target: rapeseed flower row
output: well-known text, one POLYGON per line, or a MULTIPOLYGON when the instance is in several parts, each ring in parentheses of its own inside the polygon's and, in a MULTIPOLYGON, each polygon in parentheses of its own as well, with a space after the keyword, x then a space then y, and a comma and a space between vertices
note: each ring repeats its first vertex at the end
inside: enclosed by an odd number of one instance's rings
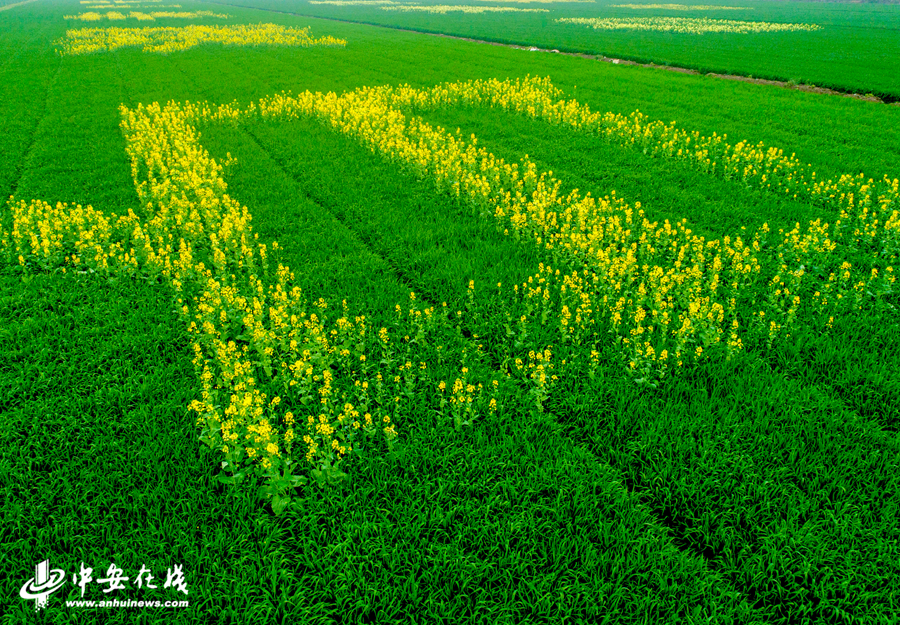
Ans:
POLYGON ((110 11, 104 14, 94 12, 88 12, 75 15, 66 15, 65 19, 79 20, 84 21, 100 21, 104 19, 115 20, 135 19, 141 21, 153 21, 166 18, 173 19, 194 19, 208 17, 226 19, 231 16, 224 14, 219 14, 208 11, 184 12, 178 12, 156 11, 149 13, 132 11, 126 15, 115 11, 110 11))
MULTIPOLYGON (((321 475, 339 475, 338 466, 353 449, 359 430, 391 441, 413 398, 432 388, 439 400, 436 409, 461 427, 482 413, 497 410, 498 383, 470 370, 479 349, 453 348, 463 361, 448 380, 432 376, 448 353, 435 338, 445 330, 450 311, 420 304, 413 293, 405 309, 398 305, 394 325, 376 329, 367 318, 323 301, 307 302, 288 267, 275 262, 279 248, 258 243, 248 210, 229 197, 221 168, 199 144, 198 123, 313 116, 427 179, 467 204, 475 214, 493 217, 508 235, 536 242, 546 250, 548 261, 523 283, 506 286, 507 333, 520 339, 543 331, 539 347, 504 358, 506 372, 522 382, 538 411, 566 366, 593 371, 606 344, 617 343, 627 369, 640 381, 658 377, 693 360, 741 352, 750 342, 768 344, 788 337, 800 314, 827 329, 836 315, 894 289, 893 256, 874 259, 871 268, 853 267, 842 255, 852 234, 819 222, 775 234, 767 229, 709 242, 693 234, 686 221, 650 223, 640 208, 612 195, 598 200, 575 190, 565 195, 551 172, 542 172, 526 157, 510 165, 477 145, 477 139, 430 126, 410 112, 448 106, 494 106, 596 133, 604 120, 575 101, 563 102, 549 80, 529 79, 522 81, 472 81, 439 85, 431 89, 378 87, 337 94, 274 95, 248 107, 184 103, 121 108, 122 125, 141 209, 113 218, 88 207, 12 202, 12 231, 0 233, 0 246, 20 265, 160 276, 178 293, 180 310, 191 334, 202 395, 192 405, 205 442, 225 454, 225 464, 239 477, 252 465, 283 491, 304 462, 321 475)), ((877 205, 844 202, 848 222, 866 225, 865 235, 878 243, 895 234, 900 220, 860 219, 858 213, 879 214, 896 204, 896 183, 890 196, 879 197, 877 205)), ((872 197, 873 190, 861 181, 856 198, 872 197)), ((470 301, 477 308, 474 283, 469 284, 470 301)))
MULTIPOLYGON (((523 82, 477 81, 441 85, 429 90, 382 87, 337 94, 276 95, 244 110, 228 106, 200 111, 196 114, 221 119, 255 115, 279 118, 314 116, 342 132, 356 137, 370 148, 407 167, 468 204, 476 213, 495 216, 512 236, 534 238, 566 272, 553 271, 539 297, 551 303, 553 292, 577 294, 571 305, 552 313, 570 321, 558 322, 588 341, 608 342, 608 333, 620 346, 628 367, 645 375, 664 373, 667 369, 720 352, 730 357, 751 342, 768 344, 787 338, 801 310, 828 328, 840 311, 861 306, 867 296, 893 293, 895 255, 874 258, 872 268, 853 268, 846 258, 848 231, 818 221, 774 234, 765 225, 756 232, 710 241, 693 234, 686 221, 650 223, 640 208, 614 196, 598 199, 574 191, 564 195, 551 172, 539 172, 527 157, 512 165, 478 147, 475 136, 467 140, 404 114, 403 110, 464 104, 504 105, 538 116, 550 82, 531 79, 523 82)), ((868 204, 845 219, 870 226, 864 234, 881 243, 896 238, 900 223, 895 210, 890 220, 868 220, 868 204)), ((559 102, 558 113, 586 112, 575 102, 559 102)), ((884 207, 896 202, 896 184, 890 198, 882 198, 884 207)))
POLYGON ((344 476, 338 468, 361 433, 393 440, 398 436, 396 425, 425 392, 435 393, 438 409, 462 427, 482 413, 497 411, 497 381, 487 385, 472 378, 464 346, 454 382, 433 379, 432 363, 460 353, 459 346, 436 340, 442 329, 445 336, 460 334, 448 325, 449 310, 420 305, 413 293, 406 308, 396 307, 396 320, 388 327, 374 328, 364 316, 350 314, 346 302, 332 315, 326 301, 307 302, 288 267, 273 262, 279 246, 260 244, 252 231, 250 212, 227 195, 221 167, 200 145, 192 105, 153 105, 119 109, 140 207, 116 218, 87 207, 19 201, 11 202, 12 231, 0 230, 0 249, 25 268, 160 277, 178 293, 178 305, 193 338, 194 362, 202 386, 201 397, 190 404, 202 429, 201 440, 225 454, 223 465, 240 478, 252 467, 269 479, 275 508, 287 501, 283 496, 296 482, 294 472, 304 464, 313 465, 313 475, 325 479, 344 476))
POLYGON ((565 100, 549 79, 529 78, 523 81, 475 81, 437 86, 427 91, 400 87, 390 90, 391 103, 399 107, 424 110, 432 108, 459 105, 496 107, 554 124, 568 126, 581 132, 594 133, 622 146, 641 150, 648 155, 683 160, 696 169, 728 179, 736 179, 754 187, 827 207, 840 215, 831 228, 832 239, 846 246, 881 255, 894 264, 900 244, 900 179, 883 178, 879 181, 859 175, 843 175, 837 180, 821 180, 810 166, 800 162, 794 155, 787 157, 781 149, 743 142, 729 144, 726 135, 705 136, 680 129, 676 125, 652 120, 638 111, 630 115, 596 113, 574 100, 565 100))
MULTIPOLYGON (((114 4, 87 4, 82 8, 94 9, 92 10, 103 9, 151 9, 174 8, 182 8, 182 5, 178 4, 171 4, 167 5, 159 4, 152 4, 148 5, 142 4, 132 4, 128 5, 114 4)), ((71 16, 65 16, 68 18, 71 16)))
MULTIPOLYGON (((271 256, 278 249, 257 244, 250 225, 250 214, 227 195, 220 166, 200 147, 189 104, 182 108, 172 104, 121 111, 137 191, 143 205, 158 211, 149 224, 148 238, 167 244, 170 257, 178 240, 178 261, 170 267, 156 260, 156 267, 185 297, 182 311, 194 340, 195 362, 202 385, 202 397, 192 403, 205 442, 222 450, 232 471, 254 462, 271 478, 286 479, 296 465, 306 462, 322 473, 335 472, 345 456, 352 452, 359 431, 393 440, 397 436, 396 425, 429 378, 429 364, 413 357, 414 339, 433 334, 440 321, 433 308, 418 305, 413 293, 406 311, 397 306, 397 321, 392 328, 372 329, 364 316, 350 315, 346 302, 331 316, 327 301, 307 302, 288 267, 278 264, 268 284, 265 280, 271 256)), ((465 394, 468 404, 482 405, 482 388, 472 388, 465 394)))
POLYGON ((166 8, 182 8, 182 4, 162 4, 157 0, 155 2, 147 3, 140 2, 120 3, 97 2, 87 3, 83 3, 83 8, 92 9, 113 9, 122 10, 127 9, 131 10, 136 9, 152 9, 156 10, 166 8))
POLYGON ((610 5, 611 8, 622 8, 638 10, 643 9, 672 10, 696 11, 717 10, 754 10, 750 7, 736 7, 726 6, 704 5, 661 4, 620 4, 618 5, 610 5))
POLYGON ((396 3, 392 0, 309 0, 309 4, 316 5, 352 6, 392 5, 396 3))
POLYGON ((517 3, 538 3, 543 4, 566 3, 595 3, 595 0, 475 0, 481 2, 517 3))
POLYGON ((813 24, 757 22, 701 18, 651 17, 649 18, 560 18, 554 21, 564 24, 586 25, 598 30, 626 30, 670 32, 684 34, 725 33, 738 33, 742 34, 753 33, 805 31, 821 30, 821 26, 813 24))
POLYGON ((200 44, 217 43, 228 46, 272 45, 305 47, 316 46, 345 46, 345 40, 327 36, 315 39, 311 36, 309 28, 286 27, 272 24, 215 26, 193 25, 182 27, 103 28, 68 30, 64 39, 58 42, 62 55, 74 55, 113 51, 128 47, 140 47, 144 52, 165 53, 187 50, 200 44))
POLYGON ((438 14, 445 14, 451 12, 458 12, 470 14, 494 13, 509 12, 529 12, 533 13, 540 12, 550 12, 546 9, 524 9, 509 7, 486 7, 463 5, 403 5, 401 6, 385 6, 381 7, 384 11, 424 12, 438 14))

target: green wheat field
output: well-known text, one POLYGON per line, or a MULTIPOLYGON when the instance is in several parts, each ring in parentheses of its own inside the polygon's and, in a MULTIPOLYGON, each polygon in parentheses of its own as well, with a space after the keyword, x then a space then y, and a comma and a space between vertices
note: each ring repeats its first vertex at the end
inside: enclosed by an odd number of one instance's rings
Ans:
POLYGON ((324 2, 301 0, 0 0, 0 625, 109 623, 362 624, 884 624, 900 621, 900 108, 900 5, 729 0, 728 6, 508 0, 324 2), (729 74, 823 87, 868 99, 717 78, 729 74), (596 60, 594 55, 697 70, 689 73, 596 60))

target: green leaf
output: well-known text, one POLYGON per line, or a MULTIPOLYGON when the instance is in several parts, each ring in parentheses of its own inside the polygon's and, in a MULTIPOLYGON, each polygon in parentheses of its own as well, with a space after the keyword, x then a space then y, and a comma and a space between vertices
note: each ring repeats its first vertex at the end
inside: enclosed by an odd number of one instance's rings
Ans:
POLYGON ((237 474, 233 476, 228 476, 221 473, 216 476, 219 481, 224 484, 236 484, 240 482, 243 474, 237 474))
POLYGON ((276 516, 280 516, 290 501, 290 497, 284 497, 277 495, 275 495, 272 500, 272 505, 273 511, 276 516))
POLYGON ((343 472, 338 469, 332 469, 330 477, 330 481, 333 483, 338 483, 344 480, 348 477, 346 473, 343 472))
POLYGON ((259 499, 263 499, 265 500, 270 498, 274 493, 274 492, 270 484, 266 484, 259 487, 257 491, 257 495, 259 499))

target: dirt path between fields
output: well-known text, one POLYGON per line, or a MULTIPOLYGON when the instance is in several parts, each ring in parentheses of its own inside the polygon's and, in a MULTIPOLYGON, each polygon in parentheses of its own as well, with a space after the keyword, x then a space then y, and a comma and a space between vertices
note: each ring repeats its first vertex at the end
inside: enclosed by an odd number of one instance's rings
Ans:
POLYGON ((446 34, 399 28, 387 25, 325 17, 256 7, 250 7, 211 0, 200 0, 205 4, 213 4, 258 10, 276 13, 354 24, 360 24, 386 28, 399 31, 441 37, 482 44, 498 46, 527 51, 559 54, 617 64, 657 69, 695 75, 704 75, 720 79, 733 80, 821 94, 842 96, 872 102, 884 103, 889 105, 900 106, 900 101, 889 104, 874 95, 843 92, 819 86, 782 81, 753 78, 746 76, 712 73, 703 73, 693 69, 649 63, 642 63, 604 56, 560 51, 556 49, 539 48, 457 36, 446 34))

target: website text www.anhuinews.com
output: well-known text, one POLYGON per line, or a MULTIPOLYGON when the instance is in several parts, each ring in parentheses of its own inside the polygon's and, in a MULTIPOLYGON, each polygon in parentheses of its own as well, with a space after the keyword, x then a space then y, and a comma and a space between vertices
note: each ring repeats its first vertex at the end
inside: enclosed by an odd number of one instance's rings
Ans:
POLYGON ((110 600, 66 600, 66 607, 87 608, 188 608, 189 603, 187 600, 179 601, 146 601, 124 600, 114 599, 110 600))

